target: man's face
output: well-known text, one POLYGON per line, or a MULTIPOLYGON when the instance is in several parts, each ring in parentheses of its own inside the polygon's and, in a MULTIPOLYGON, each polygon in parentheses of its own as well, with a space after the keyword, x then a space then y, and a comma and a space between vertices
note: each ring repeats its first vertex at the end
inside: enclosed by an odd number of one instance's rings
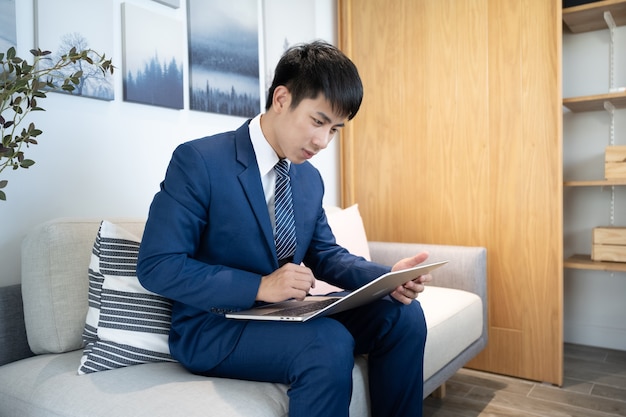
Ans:
POLYGON ((287 93, 283 109, 277 119, 274 141, 272 145, 280 158, 286 157, 293 163, 299 164, 311 158, 319 152, 327 147, 330 142, 336 135, 339 129, 344 126, 345 118, 334 113, 330 104, 321 93, 316 99, 303 99, 296 108, 291 108, 291 95, 287 93))

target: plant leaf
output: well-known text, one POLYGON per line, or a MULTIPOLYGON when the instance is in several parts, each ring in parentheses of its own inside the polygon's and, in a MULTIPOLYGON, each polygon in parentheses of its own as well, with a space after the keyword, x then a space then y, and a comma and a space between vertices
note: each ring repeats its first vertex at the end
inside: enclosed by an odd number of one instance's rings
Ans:
POLYGON ((20 166, 23 168, 27 168, 26 169, 35 164, 35 161, 29 159, 25 159, 20 162, 20 166))

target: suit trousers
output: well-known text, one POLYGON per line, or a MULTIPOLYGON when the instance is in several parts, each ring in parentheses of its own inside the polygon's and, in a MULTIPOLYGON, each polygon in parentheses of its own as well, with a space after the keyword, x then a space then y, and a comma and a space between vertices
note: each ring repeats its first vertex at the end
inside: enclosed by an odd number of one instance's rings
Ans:
POLYGON ((423 312, 417 300, 406 306, 388 297, 367 305, 327 317, 317 318, 303 323, 250 321, 246 326, 234 350, 216 367, 204 373, 206 375, 267 382, 283 383, 289 385, 289 417, 310 417, 319 416, 348 417, 352 386, 352 372, 355 355, 368 354, 368 376, 372 417, 422 417, 423 387, 423 356, 426 337, 426 325, 423 312))

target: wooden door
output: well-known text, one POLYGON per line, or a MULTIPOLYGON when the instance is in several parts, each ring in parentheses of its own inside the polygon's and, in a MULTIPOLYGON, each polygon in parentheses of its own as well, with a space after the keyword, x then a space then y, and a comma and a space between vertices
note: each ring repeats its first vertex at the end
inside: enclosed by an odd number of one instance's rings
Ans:
POLYGON ((562 381, 562 286, 561 11, 559 0, 339 0, 339 45, 358 65, 365 87, 364 103, 357 117, 348 124, 342 135, 342 203, 347 206, 358 202, 369 238, 375 240, 485 246, 488 254, 489 346, 470 363, 471 367, 560 385, 562 381))

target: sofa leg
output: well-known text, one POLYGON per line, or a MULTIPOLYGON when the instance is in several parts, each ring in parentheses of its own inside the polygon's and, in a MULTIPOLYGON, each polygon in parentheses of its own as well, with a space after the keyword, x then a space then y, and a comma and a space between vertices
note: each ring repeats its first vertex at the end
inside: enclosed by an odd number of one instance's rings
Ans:
POLYGON ((446 393, 446 386, 445 381, 444 383, 435 389, 431 394, 432 397, 438 399, 442 399, 445 397, 446 393))

